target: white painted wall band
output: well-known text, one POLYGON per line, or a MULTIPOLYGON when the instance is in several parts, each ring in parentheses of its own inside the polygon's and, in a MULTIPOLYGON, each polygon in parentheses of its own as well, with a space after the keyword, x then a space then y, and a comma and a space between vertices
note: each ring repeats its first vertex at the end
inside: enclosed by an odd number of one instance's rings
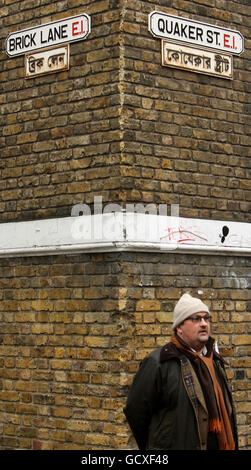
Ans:
POLYGON ((173 217, 155 215, 117 212, 96 215, 60 218, 21 222, 13 222, 0 224, 0 257, 41 256, 63 254, 124 251, 134 251, 157 252, 155 251, 186 253, 251 256, 251 224, 246 223, 173 217))

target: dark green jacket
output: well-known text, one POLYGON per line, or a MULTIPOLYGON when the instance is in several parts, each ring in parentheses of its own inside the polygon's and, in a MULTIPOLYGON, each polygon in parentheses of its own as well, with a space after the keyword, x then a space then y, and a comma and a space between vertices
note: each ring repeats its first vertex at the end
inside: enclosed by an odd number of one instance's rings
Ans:
MULTIPOLYGON (((124 412, 140 450, 206 450, 208 435, 208 414, 202 390, 190 361, 170 342, 168 345, 154 351, 143 360, 131 386, 124 412)), ((235 416, 233 406, 231 394, 227 384, 223 361, 220 355, 214 352, 214 363, 217 375, 223 385, 223 391, 226 403, 231 419, 236 446, 238 448, 235 416)))

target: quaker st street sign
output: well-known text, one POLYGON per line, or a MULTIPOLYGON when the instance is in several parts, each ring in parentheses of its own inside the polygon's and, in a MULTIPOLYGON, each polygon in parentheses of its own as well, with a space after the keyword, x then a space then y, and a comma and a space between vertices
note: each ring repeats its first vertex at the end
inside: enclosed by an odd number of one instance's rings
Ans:
POLYGON ((148 18, 148 28, 152 35, 159 38, 173 40, 171 41, 186 43, 191 45, 214 49, 238 55, 244 52, 244 39, 241 33, 238 31, 227 29, 217 26, 167 14, 157 11, 153 11, 148 18))
POLYGON ((91 30, 91 19, 89 15, 85 14, 84 14, 37 26, 27 29, 14 32, 9 34, 6 40, 6 51, 9 57, 25 54, 29 52, 59 45, 65 43, 69 43, 85 39, 89 34, 91 30))

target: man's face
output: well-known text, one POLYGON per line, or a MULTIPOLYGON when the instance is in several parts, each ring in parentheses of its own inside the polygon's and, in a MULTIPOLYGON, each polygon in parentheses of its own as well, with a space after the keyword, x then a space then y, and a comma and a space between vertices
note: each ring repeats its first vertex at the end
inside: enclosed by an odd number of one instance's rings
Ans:
POLYGON ((186 319, 182 324, 177 327, 177 333, 186 344, 197 351, 202 350, 204 346, 207 342, 209 338, 210 332, 210 317, 208 313, 204 312, 199 312, 186 319))

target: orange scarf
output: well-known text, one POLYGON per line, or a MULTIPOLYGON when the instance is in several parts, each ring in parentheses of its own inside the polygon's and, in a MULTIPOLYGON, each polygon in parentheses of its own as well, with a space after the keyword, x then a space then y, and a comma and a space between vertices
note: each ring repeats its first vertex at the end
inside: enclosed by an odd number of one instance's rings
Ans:
POLYGON ((208 357, 200 355, 197 353, 192 351, 178 336, 173 336, 171 340, 179 350, 182 350, 188 358, 194 362, 197 373, 200 380, 207 405, 211 410, 211 416, 209 415, 209 422, 208 431, 216 433, 220 450, 235 450, 235 444, 229 418, 227 411, 223 394, 219 383, 216 377, 213 361, 213 349, 208 357))
POLYGON ((226 408, 225 402, 221 388, 218 381, 216 377, 212 356, 213 356, 213 350, 209 357, 203 356, 199 356, 206 366, 208 370, 212 380, 216 399, 218 407, 219 413, 219 418, 215 419, 211 419, 209 422, 209 431, 215 432, 217 435, 219 447, 220 450, 235 450, 235 443, 233 437, 232 431, 228 414, 226 408))

